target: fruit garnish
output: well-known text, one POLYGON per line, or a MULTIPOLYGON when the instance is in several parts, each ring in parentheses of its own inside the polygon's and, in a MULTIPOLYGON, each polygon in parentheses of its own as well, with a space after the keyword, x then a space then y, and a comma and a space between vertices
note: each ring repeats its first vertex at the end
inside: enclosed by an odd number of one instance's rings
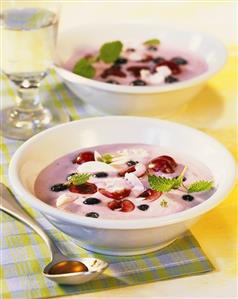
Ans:
POLYGON ((158 65, 157 63, 155 68, 156 70, 156 67, 161 66, 167 66, 171 71, 173 75, 176 75, 181 73, 181 69, 180 69, 179 65, 178 65, 175 63, 171 61, 161 61, 163 62, 159 62, 158 65))
POLYGON ((72 183, 69 187, 69 191, 74 193, 87 194, 93 194, 97 192, 97 186, 95 184, 91 183, 87 183, 89 182, 79 185, 74 185, 72 183))
POLYGON ((128 196, 129 196, 129 195, 131 191, 130 189, 124 189, 119 191, 111 192, 110 192, 103 188, 99 188, 99 190, 98 190, 101 194, 105 196, 113 199, 120 200, 128 196))
POLYGON ((68 187, 66 184, 58 183, 60 184, 56 184, 52 186, 51 186, 50 190, 51 188, 51 191, 56 192, 58 192, 66 190, 68 187))
POLYGON ((92 62, 88 59, 86 58, 82 58, 74 65, 73 72, 74 73, 83 77, 88 78, 90 79, 94 77, 96 73, 96 69, 92 66, 92 62))
POLYGON ((159 45, 160 44, 160 40, 158 39, 150 39, 148 40, 143 43, 143 44, 147 46, 152 46, 159 45))
POLYGON ((134 210, 135 208, 135 207, 134 203, 129 200, 123 200, 121 203, 121 210, 119 211, 126 212, 130 212, 134 210))
POLYGON ((86 162, 93 161, 95 161, 94 154, 95 153, 90 151, 87 151, 79 153, 79 155, 72 161, 73 163, 82 164, 86 162))
POLYGON ((187 192, 190 193, 196 192, 207 191, 211 190, 213 188, 214 182, 212 181, 200 180, 202 181, 197 181, 192 183, 187 189, 187 192))
POLYGON ((189 193, 198 192, 202 192, 211 190, 213 187, 214 183, 213 181, 209 181, 203 180, 194 182, 188 186, 185 186, 183 182, 184 175, 187 169, 187 167, 185 167, 179 177, 173 178, 166 178, 161 176, 151 175, 148 176, 148 181, 150 185, 150 187, 154 190, 162 192, 168 192, 172 190, 173 189, 179 189, 177 188, 182 187, 189 193))
POLYGON ((66 184, 72 184, 78 186, 76 185, 80 185, 86 183, 92 175, 87 173, 78 173, 71 175, 66 184))
POLYGON ((175 170, 177 166, 177 164, 173 158, 169 156, 163 155, 161 156, 160 156, 151 160, 148 166, 148 168, 156 172, 160 171, 164 173, 173 173, 175 170))
POLYGON ((111 210, 120 209, 121 207, 121 201, 117 200, 114 200, 110 202, 109 201, 107 205, 109 209, 110 208, 111 210))
POLYGON ((99 214, 95 212, 90 212, 85 215, 86 217, 97 218, 99 217, 99 214))
POLYGON ((137 206, 138 209, 142 211, 145 211, 149 209, 149 205, 145 204, 140 204, 142 205, 137 206))
POLYGON ((100 51, 99 58, 106 63, 112 63, 118 59, 122 50, 123 46, 122 42, 120 41, 112 41, 114 42, 109 42, 102 45, 100 49, 100 51))
POLYGON ((127 168, 122 170, 118 173, 119 176, 124 177, 126 173, 130 173, 136 171, 136 170, 135 166, 131 166, 127 168))
POLYGON ((159 198, 162 194, 163 193, 152 189, 148 189, 146 190, 138 196, 140 197, 144 197, 146 201, 147 200, 153 201, 159 198))

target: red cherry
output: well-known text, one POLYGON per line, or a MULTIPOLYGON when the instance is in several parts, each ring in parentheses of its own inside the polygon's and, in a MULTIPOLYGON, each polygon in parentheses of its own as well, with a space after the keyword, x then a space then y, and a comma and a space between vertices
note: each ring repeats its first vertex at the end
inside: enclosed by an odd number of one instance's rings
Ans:
POLYGON ((148 62, 153 60, 153 56, 149 55, 148 54, 145 58, 140 61, 141 62, 145 62, 143 63, 148 62))
POLYGON ((156 191, 152 189, 147 189, 147 190, 143 192, 143 193, 138 196, 141 197, 145 197, 145 200, 149 200, 153 201, 159 198, 162 194, 162 192, 156 191))
POLYGON ((121 170, 118 174, 119 176, 124 177, 126 173, 130 173, 136 171, 136 170, 135 166, 131 166, 131 167, 121 170))
POLYGON ((148 67, 141 65, 139 66, 131 66, 127 68, 127 71, 131 72, 134 76, 138 78, 139 76, 140 78, 140 71, 143 70, 141 69, 146 70, 144 69, 149 70, 149 67, 148 67))
POLYGON ((69 187, 69 191, 74 193, 87 194, 93 194, 97 192, 97 186, 95 184, 86 182, 86 183, 79 185, 75 185, 71 184, 69 187))
POLYGON ((73 161, 73 163, 82 164, 86 162, 93 161, 95 161, 94 154, 94 152, 88 151, 84 152, 79 153, 79 154, 73 161))
POLYGON ((114 200, 110 202, 106 205, 111 209, 112 210, 113 210, 121 208, 121 201, 117 200, 114 200))
POLYGON ((164 156, 160 156, 150 161, 148 168, 151 169, 156 172, 160 171, 164 173, 173 173, 175 170, 177 166, 177 164, 173 158, 169 156, 163 155, 164 156))
POLYGON ((131 190, 127 189, 122 189, 124 190, 114 192, 110 192, 103 188, 100 188, 98 191, 105 196, 113 199, 120 200, 130 195, 131 190))
POLYGON ((106 69, 105 69, 101 75, 102 78, 107 78, 109 76, 123 77, 126 77, 126 74, 122 71, 120 66, 114 65, 110 67, 106 69))
POLYGON ((129 200, 123 200, 121 203, 121 210, 119 211, 126 212, 130 212, 135 209, 135 207, 134 203, 133 203, 129 200))
POLYGON ((176 75, 181 73, 181 70, 179 66, 175 63, 171 61, 162 61, 156 65, 155 68, 161 66, 166 66, 171 70, 173 75, 176 75))

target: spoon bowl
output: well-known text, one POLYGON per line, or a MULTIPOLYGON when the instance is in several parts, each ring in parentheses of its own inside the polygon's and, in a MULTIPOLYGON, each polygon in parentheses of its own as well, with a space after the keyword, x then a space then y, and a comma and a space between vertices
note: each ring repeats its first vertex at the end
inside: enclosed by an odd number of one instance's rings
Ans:
POLYGON ((43 229, 32 219, 20 205, 16 199, 10 191, 4 184, 0 183, 0 209, 15 217, 23 222, 28 225, 38 233, 45 242, 49 249, 51 254, 51 262, 45 267, 43 271, 43 275, 47 278, 59 284, 78 285, 89 281, 95 278, 100 274, 108 267, 108 263, 102 260, 94 258, 87 258, 77 259, 70 258, 62 254, 62 253, 49 237, 43 229), (55 272, 54 274, 50 273, 55 266, 61 262, 60 269, 60 273, 55 272))
POLYGON ((66 257, 63 257, 65 258, 61 260, 59 259, 58 261, 54 260, 47 265, 44 269, 43 272, 44 276, 53 281, 54 281, 59 284, 63 284, 78 285, 89 281, 95 278, 100 274, 108 267, 108 263, 105 262, 99 259, 93 258, 85 258, 74 260, 76 259, 70 259, 66 257), (49 273, 53 266, 60 262, 63 261, 61 262, 73 261, 80 262, 87 267, 88 271, 78 272, 73 272, 61 274, 53 274, 49 273))

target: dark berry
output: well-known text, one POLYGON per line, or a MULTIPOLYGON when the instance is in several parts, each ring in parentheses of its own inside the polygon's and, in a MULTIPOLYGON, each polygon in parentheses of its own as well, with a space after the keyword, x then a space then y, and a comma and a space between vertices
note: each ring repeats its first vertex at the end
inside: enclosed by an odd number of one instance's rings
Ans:
POLYGON ((130 212, 134 210, 135 208, 135 207, 134 203, 129 200, 126 199, 122 201, 121 204, 121 210, 119 211, 124 212, 130 212))
POLYGON ((68 189, 68 186, 64 184, 60 183, 61 184, 56 184, 51 187, 51 191, 56 192, 64 191, 64 190, 68 189))
POLYGON ((174 173, 175 170, 177 166, 177 164, 173 158, 169 156, 164 155, 162 156, 156 157, 155 159, 151 160, 151 161, 148 166, 149 169, 151 169, 156 172, 160 171, 164 173, 174 173))
POLYGON ((126 164, 129 166, 133 166, 137 164, 138 162, 131 160, 129 160, 126 164))
POLYGON ((189 62, 188 61, 181 57, 175 57, 171 59, 171 61, 178 65, 185 65, 189 62))
POLYGON ((166 59, 162 57, 159 56, 159 57, 154 58, 153 61, 154 63, 158 64, 163 62, 167 60, 166 59))
POLYGON ((138 86, 143 86, 147 85, 145 81, 138 79, 133 81, 132 80, 131 85, 138 86))
POLYGON ((138 196, 140 197, 144 197, 146 201, 147 200, 153 201, 159 198, 162 194, 162 192, 157 191, 150 189, 148 189, 146 190, 138 196))
POLYGON ((116 65, 112 65, 112 66, 104 70, 101 75, 102 78, 107 78, 108 76, 125 77, 126 77, 126 74, 122 71, 120 66, 116 65))
POLYGON ((137 207, 137 208, 143 211, 144 211, 148 210, 149 206, 150 205, 144 204, 142 204, 137 207))
POLYGON ((159 49, 155 46, 152 45, 146 48, 150 51, 156 51, 159 49))
POLYGON ((95 161, 94 154, 94 152, 88 151, 84 152, 79 153, 79 154, 73 161, 73 163, 82 164, 89 161, 95 161))
POLYGON ((98 204, 102 201, 97 198, 91 197, 88 198, 82 202, 87 205, 93 205, 98 204))
POLYGON ((120 85, 120 83, 118 81, 114 80, 107 80, 106 83, 118 85, 120 85))
POLYGON ((135 77, 140 77, 140 71, 143 70, 149 70, 149 67, 148 67, 141 65, 139 66, 131 66, 127 68, 127 71, 131 72, 135 77))
POLYGON ((153 56, 148 55, 143 59, 139 61, 142 62, 144 62, 142 63, 148 62, 153 60, 153 56))
POLYGON ((114 63, 116 65, 126 64, 128 61, 127 59, 123 57, 119 57, 114 63))
POLYGON ((66 180, 70 180, 72 177, 73 176, 78 173, 73 173, 69 174, 66 178, 66 180))
POLYGON ((108 173, 104 172, 99 172, 94 175, 98 178, 103 178, 108 177, 108 173))
POLYGON ((99 217, 99 214, 95 212, 90 212, 85 215, 86 217, 97 218, 99 217))
POLYGON ((69 187, 70 192, 84 194, 93 194, 97 192, 97 186, 95 184, 91 183, 87 183, 89 182, 79 185, 75 185, 71 184, 69 187))
POLYGON ((98 191, 103 195, 110 198, 118 200, 120 200, 128 196, 129 196, 129 195, 131 191, 130 189, 124 189, 119 191, 111 192, 110 192, 103 188, 100 188, 98 191))
POLYGON ((186 201, 191 201, 195 198, 194 197, 188 194, 186 194, 182 196, 182 199, 186 201))
POLYGON ((180 81, 175 77, 171 76, 167 76, 165 79, 165 83, 174 83, 180 81))

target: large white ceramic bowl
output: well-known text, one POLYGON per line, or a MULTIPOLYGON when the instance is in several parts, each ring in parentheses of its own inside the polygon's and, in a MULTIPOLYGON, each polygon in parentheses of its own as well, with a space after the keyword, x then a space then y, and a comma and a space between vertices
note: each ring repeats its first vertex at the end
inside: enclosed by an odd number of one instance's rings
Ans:
POLYGON ((33 137, 22 145, 16 152, 11 160, 9 172, 11 185, 15 193, 27 202, 30 206, 43 214, 55 227, 77 240, 78 244, 84 248, 97 252, 115 255, 129 255, 149 252, 157 249, 176 239, 179 235, 188 229, 204 214, 221 202, 229 192, 235 180, 235 164, 233 158, 225 148, 215 140, 200 131, 175 123, 150 118, 114 116, 116 117, 91 118, 64 124, 47 130, 33 137), (50 206, 38 199, 34 194, 34 182, 40 171, 55 159, 65 154, 78 149, 102 144, 121 143, 143 143, 141 142, 166 147, 178 153, 186 154, 204 163, 210 168, 217 186, 217 190, 207 201, 195 207, 179 213, 158 218, 130 220, 123 220, 95 219, 66 212, 50 206))
POLYGON ((57 64, 56 70, 67 86, 72 91, 85 102, 100 110, 110 114, 137 115, 168 115, 195 96, 201 89, 207 81, 207 80, 221 69, 227 58, 227 53, 225 48, 222 43, 207 34, 196 32, 192 32, 162 24, 150 23, 119 23, 115 24, 80 24, 77 28, 73 28, 63 33, 59 36, 58 48, 57 52, 59 60, 57 64), (163 44, 171 48, 179 49, 185 51, 189 51, 203 58, 208 63, 208 70, 203 74, 186 81, 162 86, 147 86, 143 87, 116 85, 100 82, 82 77, 72 73, 64 68, 65 63, 72 55, 76 49, 98 49, 105 42, 119 39, 125 43, 130 42, 140 43, 150 38, 159 38, 163 44))

